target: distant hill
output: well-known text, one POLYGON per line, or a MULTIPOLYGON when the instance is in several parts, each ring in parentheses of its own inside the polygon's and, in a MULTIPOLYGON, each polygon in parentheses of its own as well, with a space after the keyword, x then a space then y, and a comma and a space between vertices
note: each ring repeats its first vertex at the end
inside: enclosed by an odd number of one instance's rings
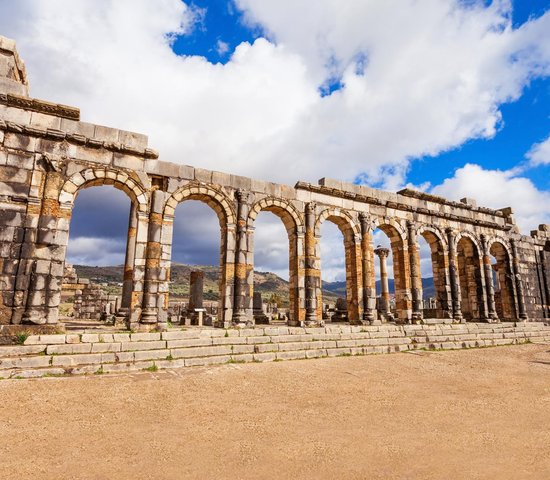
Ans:
MULTIPOLYGON (((171 264, 171 278, 170 291, 172 298, 186 298, 189 294, 189 278, 192 271, 199 270, 204 272, 204 300, 218 300, 219 296, 218 286, 219 272, 219 266, 203 266, 179 264, 171 264)), ((274 296, 280 306, 288 306, 288 282, 273 273, 254 271, 254 290, 261 292, 265 301, 269 301, 274 296)), ((123 276, 123 266, 105 266, 101 267, 74 265, 77 275, 82 278, 87 278, 96 283, 105 283, 109 284, 108 290, 112 293, 120 293, 123 276)), ((335 301, 338 295, 326 290, 324 293, 327 300, 335 301)))
MULTIPOLYGON (((218 288, 219 266, 203 266, 179 264, 171 264, 171 278, 170 291, 172 298, 186 298, 189 294, 189 278, 192 271, 199 270, 204 272, 204 300, 218 300, 219 296, 218 288)), ((288 282, 271 272, 254 271, 254 283, 255 291, 260 291, 265 301, 269 301, 274 295, 277 302, 282 306, 288 306, 288 282)), ((82 278, 87 278, 96 283, 109 283, 108 289, 110 293, 120 293, 123 276, 123 265, 96 267, 92 266, 74 265, 78 276, 82 278)), ((323 282, 323 296, 326 301, 335 302, 338 297, 345 298, 346 294, 346 283, 341 281, 334 282, 323 282)), ((423 278, 422 282, 423 286, 423 295, 425 299, 435 296, 435 289, 432 278, 423 278)), ((389 286, 391 292, 394 287, 394 280, 389 278, 389 286)), ((377 291, 380 291, 380 282, 377 281, 377 291)))
MULTIPOLYGON (((346 281, 337 281, 335 282, 323 282, 323 290, 327 291, 339 297, 345 297, 346 293, 346 281)), ((423 298, 427 299, 436 295, 434 283, 432 277, 428 278, 422 278, 423 298)), ((388 279, 388 281, 390 292, 394 291, 394 279, 388 279)), ((377 291, 380 292, 381 288, 381 282, 377 280, 376 285, 377 291)))

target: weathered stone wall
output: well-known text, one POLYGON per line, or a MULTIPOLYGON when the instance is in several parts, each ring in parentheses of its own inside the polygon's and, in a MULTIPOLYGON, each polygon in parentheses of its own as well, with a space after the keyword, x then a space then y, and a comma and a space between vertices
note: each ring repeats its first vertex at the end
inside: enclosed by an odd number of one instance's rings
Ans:
POLYGON ((193 198, 209 205, 219 217, 221 242, 219 326, 253 324, 254 221, 259 212, 267 209, 282 219, 289 238, 290 325, 317 325, 322 319, 322 266, 319 247, 321 226, 326 220, 337 224, 343 234, 346 254, 347 314, 351 323, 377 323, 372 233, 377 227, 389 236, 394 266, 397 321, 421 323, 423 315, 418 242, 419 234, 428 240, 431 248, 440 317, 460 322, 467 316, 475 320, 498 321, 497 311, 509 311, 507 320, 543 319, 548 311, 548 227, 544 226, 530 237, 519 234, 511 209, 496 210, 480 207, 468 198, 458 202, 407 189, 391 193, 329 179, 313 184, 298 182, 294 187, 160 161, 144 135, 81 122, 79 109, 28 98, 24 67, 16 55, 13 42, 1 40, 0 72, 10 72, 9 81, 21 86, 0 89, 0 147, 0 324, 56 325, 73 203, 80 189, 109 184, 126 192, 131 202, 122 305, 130 329, 166 328, 174 212, 179 203, 193 198), (498 250, 506 277, 507 308, 496 304, 490 269, 490 253, 498 250), (17 65, 17 75, 6 65, 17 65))

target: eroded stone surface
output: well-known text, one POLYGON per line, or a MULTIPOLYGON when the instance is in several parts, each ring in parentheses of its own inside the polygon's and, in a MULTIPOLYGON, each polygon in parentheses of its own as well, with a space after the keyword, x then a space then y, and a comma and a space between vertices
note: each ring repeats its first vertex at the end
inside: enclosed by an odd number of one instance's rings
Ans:
POLYGON ((218 326, 254 324, 253 297, 254 220, 261 210, 271 211, 282 219, 289 237, 290 299, 289 325, 314 326, 322 322, 322 302, 319 230, 324 221, 336 222, 343 234, 346 254, 347 316, 351 324, 375 323, 385 319, 377 313, 374 274, 375 259, 371 233, 378 227, 390 237, 395 279, 396 314, 398 322, 422 322, 418 238, 421 234, 430 244, 437 300, 433 315, 444 321, 482 320, 486 321, 539 319, 550 318, 550 226, 542 225, 529 236, 520 234, 510 208, 494 210, 478 206, 469 198, 458 202, 407 189, 392 193, 324 178, 315 185, 298 181, 294 188, 233 175, 164 162, 148 146, 146 136, 81 122, 78 109, 29 98, 25 73, 12 41, 0 37, 0 249, 0 326, 27 324, 31 327, 57 324, 64 265, 72 211, 76 195, 81 189, 101 185, 111 185, 127 193, 133 205, 129 225, 122 305, 130 328, 137 330, 165 329, 167 324, 168 289, 174 214, 178 203, 192 198, 209 204, 220 218, 221 247, 220 264, 221 272, 218 326), (498 296, 492 287, 488 254, 498 258, 497 270, 502 288, 498 296))

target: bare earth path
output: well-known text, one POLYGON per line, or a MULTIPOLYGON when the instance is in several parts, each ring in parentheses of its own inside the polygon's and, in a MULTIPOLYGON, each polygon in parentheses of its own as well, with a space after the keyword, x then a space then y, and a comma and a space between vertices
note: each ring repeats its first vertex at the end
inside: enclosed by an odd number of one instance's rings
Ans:
POLYGON ((0 479, 270 479, 371 479, 375 478, 438 479, 550 479, 550 345, 526 345, 464 351, 424 352, 259 364, 243 364, 183 369, 166 372, 27 380, 0 381, 0 479))

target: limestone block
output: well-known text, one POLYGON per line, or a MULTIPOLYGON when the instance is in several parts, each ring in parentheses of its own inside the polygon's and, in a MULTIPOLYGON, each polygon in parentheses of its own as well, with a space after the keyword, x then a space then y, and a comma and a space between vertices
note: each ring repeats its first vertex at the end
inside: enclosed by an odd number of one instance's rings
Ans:
POLYGON ((105 343, 99 342, 101 343, 95 343, 91 344, 91 352, 94 353, 119 352, 121 351, 121 343, 115 342, 117 343, 105 343))
POLYGON ((78 344, 74 344, 52 345, 48 345, 46 351, 46 355, 63 354, 82 354, 91 353, 92 349, 92 344, 85 344, 82 343, 78 344))
POLYGON ((206 356, 227 355, 231 354, 231 346, 213 346, 211 347, 204 347, 173 349, 171 351, 172 357, 177 358, 189 358, 201 356, 206 356))
POLYGON ((201 366, 208 365, 221 364, 228 363, 231 359, 231 355, 225 355, 221 356, 210 357, 192 358, 185 358, 185 366, 201 366))
POLYGON ((132 342, 149 341, 154 341, 161 340, 161 333, 133 333, 130 337, 132 342))
POLYGON ((64 335, 57 334, 53 335, 40 335, 38 342, 40 344, 44 345, 48 345, 65 344, 66 342, 66 336, 64 335))
POLYGON ((32 112, 31 115, 30 124, 34 127, 49 129, 47 128, 59 130, 61 129, 61 118, 57 116, 44 114, 39 112, 32 112))
POLYGON ((171 349, 172 348, 191 347, 208 346, 212 345, 212 338, 196 338, 195 339, 167 340, 167 348, 171 349))
POLYGON ((29 368, 46 367, 50 365, 51 357, 45 356, 25 356, 21 357, 14 357, 0 358, 0 370, 16 368, 29 368))
POLYGON ((275 353, 255 353, 253 356, 253 361, 262 362, 266 362, 273 361, 277 358, 275 353))
POLYGON ((129 342, 123 342, 121 347, 122 351, 133 351, 148 350, 152 350, 166 348, 166 341, 138 341, 140 342, 132 341, 129 342))
POLYGON ((170 355, 170 351, 165 349, 160 350, 154 350, 138 351, 134 352, 135 361, 151 360, 162 359, 166 359, 170 355))
POLYGON ((9 346, 0 346, 0 357, 9 357, 16 356, 37 354, 45 351, 46 346, 42 345, 11 345, 9 346))

